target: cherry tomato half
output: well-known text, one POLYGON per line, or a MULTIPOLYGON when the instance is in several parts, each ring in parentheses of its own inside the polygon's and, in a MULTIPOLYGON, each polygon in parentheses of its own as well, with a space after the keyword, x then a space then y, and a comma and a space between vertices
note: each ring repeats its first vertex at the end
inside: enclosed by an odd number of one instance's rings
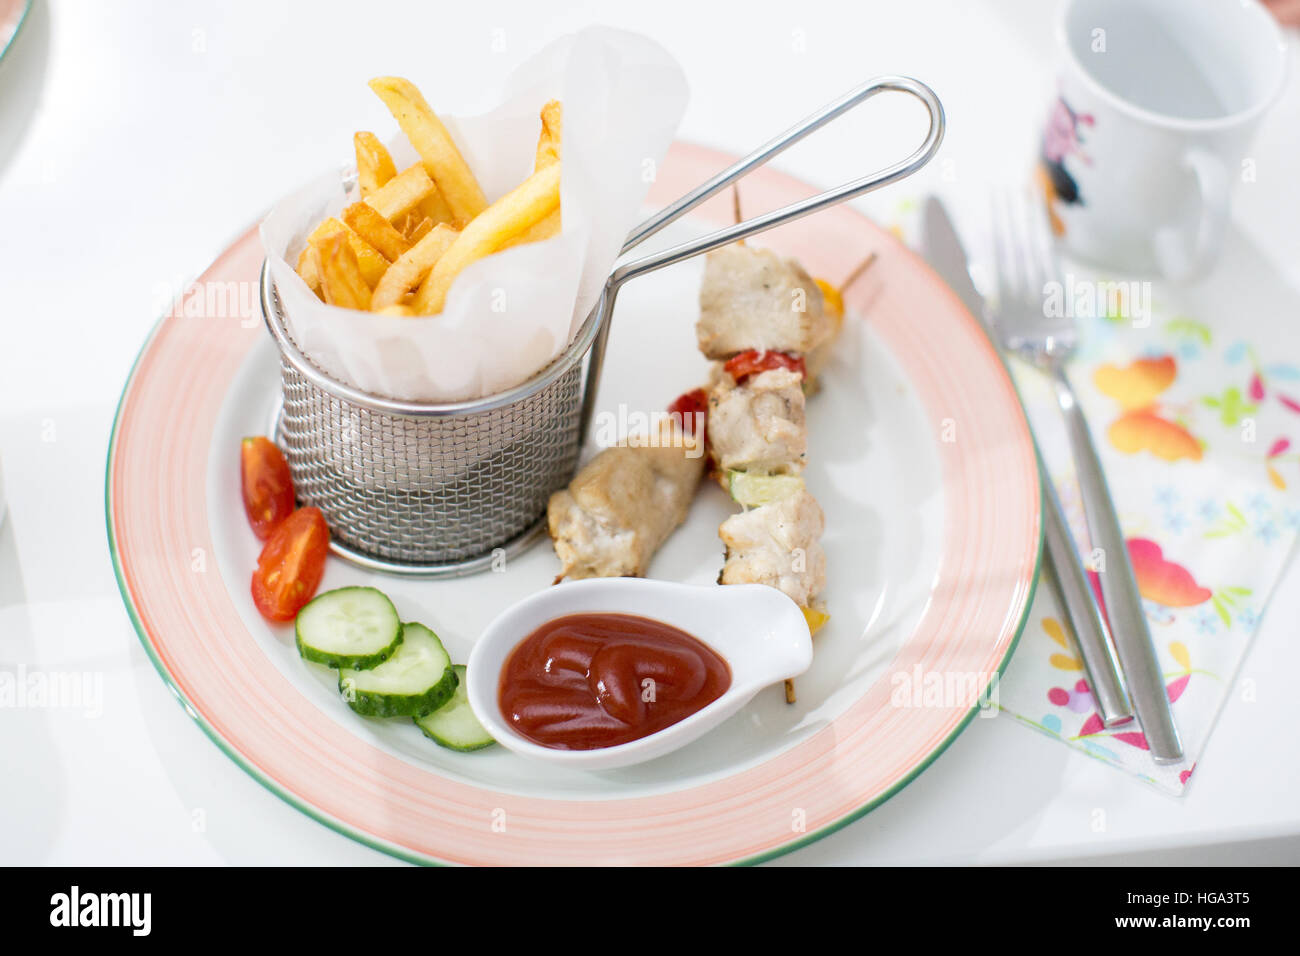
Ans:
POLYGON ((708 400, 706 391, 702 387, 683 394, 673 401, 668 407, 667 411, 671 414, 679 416, 683 431, 688 435, 694 435, 697 420, 700 424, 700 439, 705 441, 705 430, 707 422, 708 400), (704 417, 697 418, 697 414, 704 417))
POLYGON ((264 546, 252 577, 251 588, 254 601, 262 615, 272 621, 289 621, 314 596, 323 574, 329 546, 329 530, 321 511, 314 507, 304 507, 295 511, 276 528, 264 546))
POLYGON ((725 370, 737 383, 741 383, 749 376, 773 369, 782 368, 797 372, 806 378, 806 365, 803 357, 782 352, 765 350, 749 350, 738 354, 727 361, 724 366, 725 370))
POLYGON ((294 511, 295 495, 290 471, 284 456, 277 446, 265 437, 249 437, 241 440, 241 482, 243 501, 250 525, 259 540, 266 541, 278 525, 294 511))

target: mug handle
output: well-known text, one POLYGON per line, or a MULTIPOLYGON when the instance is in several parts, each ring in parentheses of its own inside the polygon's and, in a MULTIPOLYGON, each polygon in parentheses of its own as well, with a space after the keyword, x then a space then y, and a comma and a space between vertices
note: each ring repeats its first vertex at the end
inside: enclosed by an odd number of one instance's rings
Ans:
POLYGON ((1176 280, 1189 279, 1204 270, 1217 257, 1227 224, 1229 205, 1229 187, 1226 167, 1218 156, 1201 147, 1193 147, 1183 154, 1182 165, 1196 175, 1200 213, 1194 236, 1190 244, 1185 237, 1185 230, 1168 225, 1157 230, 1154 241, 1157 263, 1165 277, 1176 280))

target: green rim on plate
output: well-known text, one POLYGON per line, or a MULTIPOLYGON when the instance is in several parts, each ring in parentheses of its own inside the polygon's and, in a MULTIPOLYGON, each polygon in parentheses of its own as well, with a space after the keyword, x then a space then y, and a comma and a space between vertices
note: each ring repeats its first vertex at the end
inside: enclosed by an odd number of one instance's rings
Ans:
POLYGON ((20 33, 32 8, 32 0, 24 0, 16 21, 13 26, 12 31, 0 47, 0 61, 5 55, 12 46, 17 37, 20 33))

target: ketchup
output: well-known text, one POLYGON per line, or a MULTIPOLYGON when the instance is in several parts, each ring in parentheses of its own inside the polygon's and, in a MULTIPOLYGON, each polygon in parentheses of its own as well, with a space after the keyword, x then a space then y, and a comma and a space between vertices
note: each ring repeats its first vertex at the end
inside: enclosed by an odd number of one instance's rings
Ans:
POLYGON ((571 614, 549 621, 523 640, 511 653, 503 668, 499 691, 499 705, 504 718, 518 733, 539 744, 556 749, 586 750, 610 747, 646 737, 691 715, 721 697, 732 683, 727 661, 692 635, 665 623, 633 615, 610 613, 571 614))

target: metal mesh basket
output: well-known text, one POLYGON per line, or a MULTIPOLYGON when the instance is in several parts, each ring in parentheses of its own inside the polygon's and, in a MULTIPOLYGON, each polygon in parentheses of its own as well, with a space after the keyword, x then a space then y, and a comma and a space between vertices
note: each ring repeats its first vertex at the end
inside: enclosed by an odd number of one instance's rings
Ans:
POLYGON ((631 279, 756 234, 904 178, 930 160, 943 138, 943 107, 928 86, 906 77, 879 77, 857 87, 691 191, 637 227, 622 246, 625 253, 784 150, 862 102, 886 91, 903 92, 923 102, 931 122, 925 141, 903 161, 833 189, 623 265, 610 273, 598 302, 564 352, 530 379, 497 395, 459 403, 402 402, 374 395, 338 382, 312 363, 291 338, 269 268, 262 268, 261 299, 265 321, 280 350, 283 400, 272 429, 288 460, 300 502, 320 508, 331 529, 333 551, 358 564, 387 572, 436 576, 472 573, 527 546, 540 531, 548 497, 571 478, 591 416, 618 289, 631 279))
POLYGON ((572 474, 579 448, 578 427, 581 384, 577 367, 546 388, 508 408, 438 420, 407 419, 352 406, 314 386, 287 363, 282 363, 283 406, 278 433, 303 504, 315 505, 332 518, 331 526, 338 538, 357 551, 406 564, 444 564, 476 557, 526 531, 543 511, 550 493, 564 485, 572 474))
POLYGON ((440 575, 468 573, 525 546, 540 530, 548 496, 566 484, 575 470, 582 440, 584 396, 583 359, 595 336, 583 334, 552 364, 510 392, 478 401, 440 404, 393 401, 352 389, 327 377, 294 344, 269 270, 263 269, 262 294, 265 320, 280 347, 282 399, 273 430, 287 458, 300 504, 320 507, 331 529, 333 550, 357 563, 389 572, 440 575))

